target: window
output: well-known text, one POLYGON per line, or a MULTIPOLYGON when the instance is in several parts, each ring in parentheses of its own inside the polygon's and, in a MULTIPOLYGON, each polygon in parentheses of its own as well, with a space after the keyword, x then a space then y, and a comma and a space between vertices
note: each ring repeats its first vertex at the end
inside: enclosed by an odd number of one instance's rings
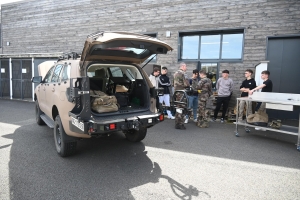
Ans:
POLYGON ((123 77, 123 75, 122 70, 118 67, 111 67, 110 70, 113 78, 114 77, 123 77))
POLYGON ((223 35, 222 48, 222 59, 241 59, 242 57, 242 48, 243 38, 243 34, 225 34, 223 35))
POLYGON ((179 60, 193 60, 202 61, 212 60, 218 62, 225 60, 230 61, 230 60, 234 61, 238 61, 242 60, 244 33, 243 35, 244 29, 240 29, 238 30, 211 31, 190 32, 188 33, 182 32, 184 33, 179 33, 180 39, 180 44, 181 48, 179 54, 179 60))
POLYGON ((45 77, 43 82, 45 83, 49 83, 51 79, 50 80, 53 71, 54 69, 54 65, 47 73, 45 77))
POLYGON ((70 67, 72 66, 68 65, 65 65, 62 72, 62 78, 61 76, 62 80, 63 81, 68 80, 70 77, 70 67))
POLYGON ((182 59, 198 59, 198 52, 199 40, 199 36, 186 36, 182 38, 182 45, 183 43, 182 50, 182 59))
POLYGON ((219 58, 220 50, 220 44, 221 36, 219 35, 210 35, 208 36, 201 36, 201 45, 200 50, 201 48, 200 55, 200 59, 217 59, 219 58))
POLYGON ((54 70, 53 73, 51 80, 51 82, 58 82, 59 80, 60 73, 63 66, 61 65, 57 65, 54 70))

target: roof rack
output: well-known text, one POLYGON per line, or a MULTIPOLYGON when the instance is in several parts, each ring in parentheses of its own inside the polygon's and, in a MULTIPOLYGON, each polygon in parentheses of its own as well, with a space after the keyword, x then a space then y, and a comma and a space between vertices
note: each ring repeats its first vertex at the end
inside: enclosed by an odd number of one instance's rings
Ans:
POLYGON ((81 55, 75 52, 71 52, 67 53, 63 53, 60 57, 59 55, 58 61, 63 60, 67 60, 71 59, 75 60, 81 56, 81 55))
POLYGON ((104 33, 104 31, 99 31, 92 33, 87 36, 87 38, 94 38, 95 39, 101 35, 105 34, 104 33))

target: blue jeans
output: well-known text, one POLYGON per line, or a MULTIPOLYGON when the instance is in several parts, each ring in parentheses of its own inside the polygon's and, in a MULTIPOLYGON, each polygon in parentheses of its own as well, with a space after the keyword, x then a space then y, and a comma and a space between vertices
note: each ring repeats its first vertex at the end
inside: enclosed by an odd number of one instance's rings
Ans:
MULTIPOLYGON (((193 114, 194 120, 197 119, 197 115, 198 103, 198 96, 195 96, 191 95, 193 96, 188 96, 188 101, 189 101, 188 105, 188 109, 192 109, 193 110, 193 114)), ((188 117, 190 116, 186 115, 186 119, 190 118, 188 117)))

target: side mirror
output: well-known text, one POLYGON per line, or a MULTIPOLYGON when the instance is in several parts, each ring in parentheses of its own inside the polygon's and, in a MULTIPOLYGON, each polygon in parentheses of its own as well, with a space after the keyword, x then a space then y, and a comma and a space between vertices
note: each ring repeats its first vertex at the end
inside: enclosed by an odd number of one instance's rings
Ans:
POLYGON ((36 76, 34 77, 30 80, 34 83, 41 83, 42 81, 42 76, 36 76))

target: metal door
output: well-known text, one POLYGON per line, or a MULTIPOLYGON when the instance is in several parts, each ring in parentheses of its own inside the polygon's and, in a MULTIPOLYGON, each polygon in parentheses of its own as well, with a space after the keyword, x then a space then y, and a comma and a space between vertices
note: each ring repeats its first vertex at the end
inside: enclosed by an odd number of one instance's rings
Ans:
MULTIPOLYGON (((270 79, 273 83, 273 92, 284 93, 293 93, 300 94, 299 73, 300 75, 300 36, 296 37, 286 37, 268 38, 267 56, 266 60, 270 61, 268 65, 268 69, 270 72, 270 79)), ((293 112, 272 110, 268 110, 269 117, 273 118, 286 119, 299 119, 299 109, 293 112)))
POLYGON ((12 84, 13 98, 26 99, 31 99, 32 97, 32 85, 31 81, 32 75, 32 61, 30 60, 20 60, 14 59, 16 60, 12 60, 12 84))
POLYGON ((9 70, 9 59, 2 59, 0 63, 0 97, 10 97, 10 87, 9 70))

